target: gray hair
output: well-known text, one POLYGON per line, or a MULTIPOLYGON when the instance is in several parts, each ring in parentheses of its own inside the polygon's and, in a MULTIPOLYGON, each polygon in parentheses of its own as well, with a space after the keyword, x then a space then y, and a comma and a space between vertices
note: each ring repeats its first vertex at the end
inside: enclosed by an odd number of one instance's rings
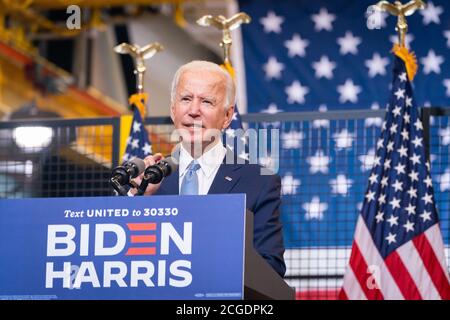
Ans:
POLYGON ((176 72, 173 79, 171 89, 171 104, 173 105, 175 101, 176 97, 175 97, 180 78, 183 73, 187 71, 194 70, 202 70, 220 73, 225 76, 226 80, 226 84, 225 107, 227 110, 230 105, 235 105, 236 101, 236 92, 235 83, 233 79, 229 73, 224 69, 217 64, 207 61, 195 60, 181 66, 176 72))

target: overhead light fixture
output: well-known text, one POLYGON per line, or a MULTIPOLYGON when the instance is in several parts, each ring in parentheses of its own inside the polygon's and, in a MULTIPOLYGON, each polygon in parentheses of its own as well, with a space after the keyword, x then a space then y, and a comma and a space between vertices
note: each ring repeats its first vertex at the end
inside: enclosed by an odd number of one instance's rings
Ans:
POLYGON ((21 148, 25 152, 38 152, 45 148, 49 146, 51 142, 54 135, 52 128, 41 126, 21 126, 23 127, 18 127, 13 130, 13 138, 17 146, 21 148))
MULTIPOLYGON (((48 147, 52 142, 54 135, 54 130, 50 127, 33 125, 35 126, 20 126, 13 129, 12 133, 12 137, 17 147, 19 147, 22 152, 27 153, 37 153, 48 147)), ((30 120, 54 118, 60 118, 56 113, 44 111, 37 108, 35 101, 30 104, 25 106, 11 114, 9 118, 11 120, 30 120)))

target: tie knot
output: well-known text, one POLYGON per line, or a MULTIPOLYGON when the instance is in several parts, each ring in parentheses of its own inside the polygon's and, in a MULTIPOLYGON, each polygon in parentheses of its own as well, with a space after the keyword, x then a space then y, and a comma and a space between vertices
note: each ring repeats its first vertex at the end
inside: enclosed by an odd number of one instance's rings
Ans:
POLYGON ((200 167, 199 163, 195 160, 194 160, 188 165, 187 169, 186 174, 183 180, 180 190, 180 194, 185 195, 197 195, 199 191, 199 184, 198 177, 196 172, 200 167))
POLYGON ((192 172, 196 172, 200 167, 200 164, 195 160, 194 160, 189 164, 188 169, 188 170, 192 172))

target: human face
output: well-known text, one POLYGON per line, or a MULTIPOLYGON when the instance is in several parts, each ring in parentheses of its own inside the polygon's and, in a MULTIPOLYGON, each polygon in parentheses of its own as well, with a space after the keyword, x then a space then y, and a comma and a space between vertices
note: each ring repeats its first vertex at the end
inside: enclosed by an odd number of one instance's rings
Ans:
POLYGON ((193 145, 195 143, 201 144, 203 150, 220 137, 220 131, 228 127, 232 119, 234 110, 234 106, 225 107, 226 95, 226 80, 225 76, 217 72, 206 70, 187 70, 181 74, 175 94, 175 98, 171 107, 171 116, 176 129, 179 129, 183 138, 183 142, 193 145))

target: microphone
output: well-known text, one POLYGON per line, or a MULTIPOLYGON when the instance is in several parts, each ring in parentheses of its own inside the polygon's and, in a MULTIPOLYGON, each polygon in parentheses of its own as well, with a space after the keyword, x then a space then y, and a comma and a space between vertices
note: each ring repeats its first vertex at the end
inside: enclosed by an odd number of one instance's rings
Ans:
POLYGON ((163 178, 169 176, 170 174, 178 169, 178 163, 174 161, 173 157, 168 157, 161 160, 157 163, 146 168, 144 173, 144 177, 139 187, 138 186, 138 191, 135 195, 143 195, 149 183, 153 184, 157 184, 161 182, 163 178))
POLYGON ((110 182, 114 188, 119 194, 123 195, 127 195, 127 190, 122 186, 127 185, 131 185, 131 179, 135 178, 143 172, 145 168, 145 164, 143 160, 139 158, 134 158, 127 162, 121 166, 114 168, 111 173, 110 182))

